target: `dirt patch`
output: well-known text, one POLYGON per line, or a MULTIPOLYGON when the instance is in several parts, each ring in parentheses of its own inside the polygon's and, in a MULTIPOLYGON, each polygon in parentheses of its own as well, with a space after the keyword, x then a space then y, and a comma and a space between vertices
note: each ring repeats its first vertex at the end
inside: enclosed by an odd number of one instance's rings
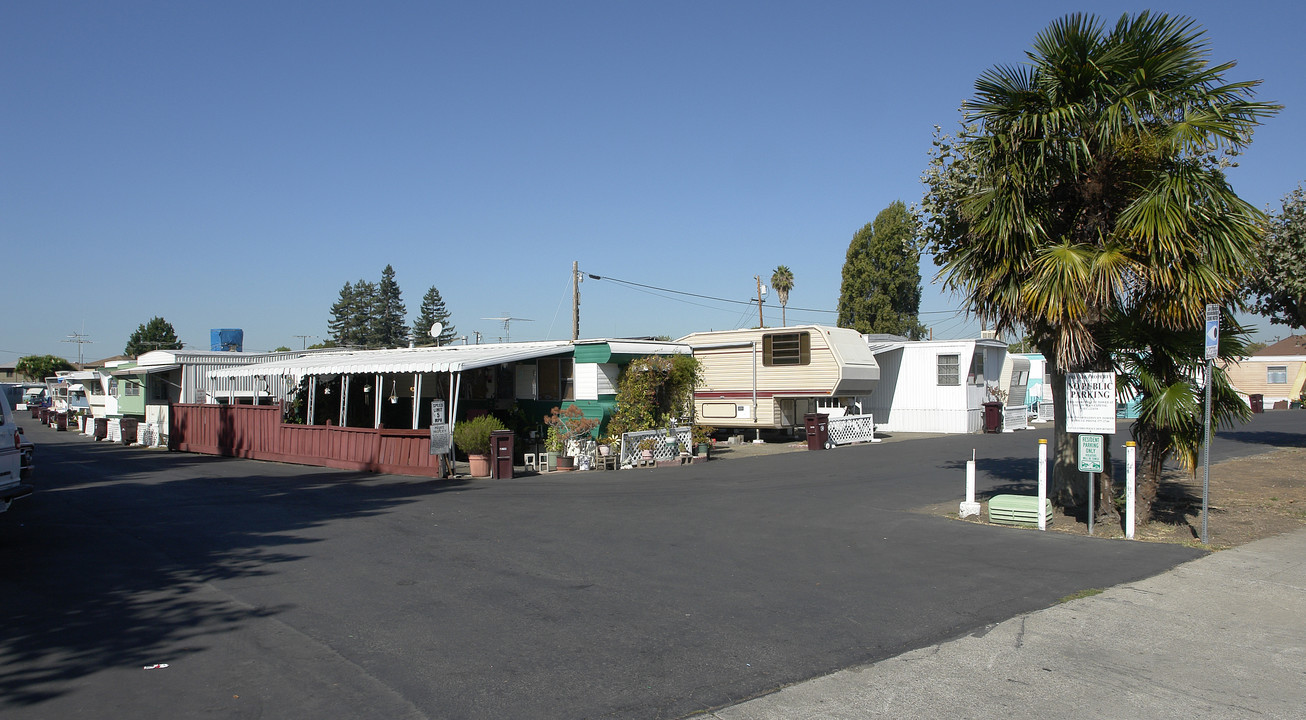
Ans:
MULTIPOLYGON (((1225 549, 1306 526, 1306 448, 1281 448, 1262 454, 1211 465, 1207 527, 1211 549, 1225 549)), ((1155 520, 1136 529, 1135 540, 1200 545, 1202 482, 1201 474, 1194 478, 1179 470, 1171 470, 1163 480, 1154 509, 1155 520)), ((1058 512, 1048 530, 1087 536, 1086 521, 1058 512)), ((1118 525, 1094 523, 1094 537, 1124 538, 1123 528, 1118 525)), ((922 508, 925 512, 957 518, 958 502, 952 502, 922 508)), ((987 503, 981 503, 981 515, 964 521, 987 524, 987 503)))

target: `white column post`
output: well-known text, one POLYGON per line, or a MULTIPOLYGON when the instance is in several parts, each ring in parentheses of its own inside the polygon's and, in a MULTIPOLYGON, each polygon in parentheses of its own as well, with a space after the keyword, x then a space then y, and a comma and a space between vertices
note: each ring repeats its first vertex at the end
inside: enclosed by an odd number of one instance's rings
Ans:
POLYGON ((980 506, 975 500, 975 464, 974 453, 974 449, 972 459, 967 461, 966 466, 966 491, 965 500, 960 504, 959 513, 960 517, 964 518, 973 515, 980 515, 980 506))
POLYGON ((1038 515, 1038 526, 1041 531, 1046 531, 1046 516, 1044 511, 1047 494, 1047 439, 1039 439, 1039 446, 1037 511, 1038 515))
POLYGON ((419 426, 419 421, 421 390, 421 373, 414 373, 412 417, 412 429, 416 430, 419 426))
POLYGON ((1135 535, 1136 493, 1136 443, 1129 440, 1126 444, 1126 512, 1125 529, 1126 539, 1134 539, 1135 535))
POLYGON ((372 397, 372 401, 374 404, 374 429, 379 429, 381 425, 382 399, 382 385, 381 387, 382 377, 378 372, 374 377, 372 397))

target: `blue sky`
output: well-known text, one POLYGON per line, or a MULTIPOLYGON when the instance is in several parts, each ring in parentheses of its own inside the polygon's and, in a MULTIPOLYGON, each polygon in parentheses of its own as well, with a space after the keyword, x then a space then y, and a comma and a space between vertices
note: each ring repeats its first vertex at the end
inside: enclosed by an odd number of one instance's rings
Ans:
MULTIPOLYGON (((0 4, 0 227, 11 296, 24 308, 0 318, 0 362, 44 353, 78 357, 68 335, 85 331, 87 360, 118 354, 137 325, 161 314, 190 346, 207 349, 209 328, 243 327, 248 350, 301 346, 299 335, 325 336, 329 309, 344 282, 378 279, 386 263, 394 265, 412 319, 428 286, 440 288, 458 333, 501 337, 502 325, 486 318, 511 314, 514 341, 570 337, 571 261, 588 273, 745 303, 779 263, 795 272, 788 321, 833 323, 835 307, 843 258, 852 234, 894 200, 917 201, 934 124, 951 130, 978 74, 995 64, 1019 63, 1037 32, 1066 12, 1087 11, 1111 20, 1139 6, 1091 2, 896 3, 892 9, 865 2, 223 2, 10 2, 0 4)), ((1258 97, 1287 107, 1262 128, 1230 179, 1243 198, 1270 210, 1305 177, 1303 5, 1252 0, 1239 3, 1167 2, 1151 9, 1190 15, 1207 29, 1214 61, 1238 61, 1230 80, 1262 79, 1258 97)), ((670 335, 756 325, 756 307, 659 293, 589 279, 581 287, 581 336, 670 335)), ((974 336, 978 327, 956 312, 962 305, 930 282, 937 268, 925 258, 923 319, 939 337, 974 336)), ((766 305, 767 325, 780 324, 773 297, 766 305)), ((1261 322, 1261 340, 1287 332, 1261 322)))

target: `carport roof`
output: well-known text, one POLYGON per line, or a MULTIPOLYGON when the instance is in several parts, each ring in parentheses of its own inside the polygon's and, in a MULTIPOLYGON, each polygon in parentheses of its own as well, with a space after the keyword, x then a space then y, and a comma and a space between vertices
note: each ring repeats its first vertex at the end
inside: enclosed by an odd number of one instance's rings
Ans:
POLYGON ((456 372, 501 364, 570 353, 573 347, 571 341, 525 342, 381 350, 364 350, 329 353, 214 370, 207 373, 210 378, 222 378, 281 375, 299 377, 315 375, 456 372))

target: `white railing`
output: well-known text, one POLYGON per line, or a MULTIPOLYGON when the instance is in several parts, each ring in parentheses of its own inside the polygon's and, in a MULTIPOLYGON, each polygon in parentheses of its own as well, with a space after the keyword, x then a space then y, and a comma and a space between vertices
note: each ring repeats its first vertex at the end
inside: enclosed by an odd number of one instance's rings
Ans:
POLYGON ((828 441, 831 446, 860 442, 877 442, 874 437, 874 427, 873 415, 846 415, 842 417, 828 419, 828 441))
POLYGON ((622 433, 620 460, 622 466, 635 466, 642 460, 642 452, 637 445, 646 438, 653 438, 653 452, 655 461, 670 460, 680 456, 679 444, 689 449, 691 440, 691 426, 681 426, 674 429, 674 441, 668 442, 672 437, 666 429, 659 429, 622 433))

